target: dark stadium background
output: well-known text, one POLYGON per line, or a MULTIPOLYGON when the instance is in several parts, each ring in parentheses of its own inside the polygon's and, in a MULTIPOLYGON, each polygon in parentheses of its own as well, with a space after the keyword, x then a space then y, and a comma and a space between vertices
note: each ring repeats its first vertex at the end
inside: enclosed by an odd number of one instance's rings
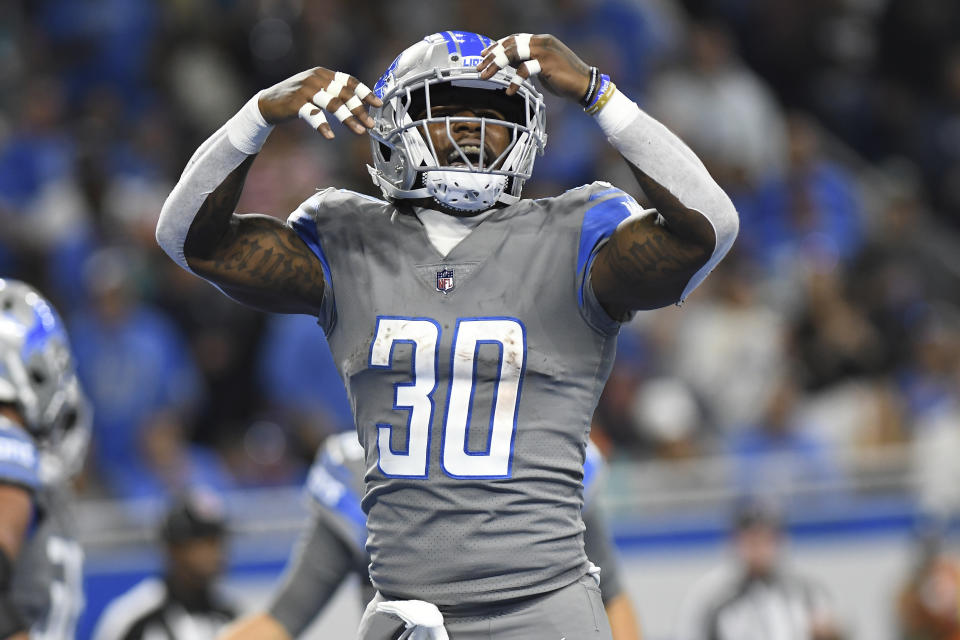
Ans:
MULTIPOLYGON (((150 540, 154 517, 165 499, 189 483, 203 484, 227 494, 237 534, 229 583, 252 605, 260 600, 279 569, 304 513, 298 490, 317 444, 326 434, 350 427, 342 387, 312 319, 272 317, 232 304, 207 284, 180 271, 157 247, 152 235, 161 204, 195 147, 258 90, 312 65, 344 70, 372 85, 396 53, 429 32, 456 27, 499 37, 515 32, 554 33, 692 145, 738 206, 742 231, 731 255, 682 308, 642 314, 623 331, 618 362, 595 418, 595 439, 611 461, 605 495, 635 603, 653 640, 669 639, 679 596, 722 555, 731 506, 748 493, 779 503, 788 518, 798 565, 830 588, 851 639, 897 639, 897 593, 908 582, 919 540, 943 535, 946 555, 955 549, 955 514, 960 501, 960 76, 960 4, 952 0, 499 0, 442 2, 351 0, 9 0, 0 5, 0 274, 32 282, 55 301, 69 325, 82 377, 97 411, 92 453, 78 488, 88 550, 86 634, 105 601, 159 565, 150 540)), ((239 210, 285 216, 318 187, 334 185, 374 194, 365 169, 369 143, 343 130, 328 144, 297 122, 277 128, 252 170, 239 210)), ((587 116, 552 99, 548 113, 549 145, 524 196, 546 196, 600 177, 633 189, 630 174, 587 116)))

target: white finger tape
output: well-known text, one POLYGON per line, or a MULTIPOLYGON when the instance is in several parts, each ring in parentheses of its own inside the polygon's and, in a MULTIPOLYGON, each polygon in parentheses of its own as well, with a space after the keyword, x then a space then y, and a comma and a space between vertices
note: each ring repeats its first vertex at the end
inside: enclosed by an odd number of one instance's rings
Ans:
POLYGON ((326 109, 329 103, 336 95, 336 94, 328 92, 325 88, 315 93, 311 100, 313 103, 322 109, 326 109))
POLYGON ((316 129, 327 122, 327 121, 322 111, 315 105, 311 103, 305 103, 300 109, 298 113, 299 117, 306 121, 312 128, 316 129))
POLYGON ((335 73, 334 80, 326 87, 326 91, 333 96, 337 96, 348 82, 350 77, 348 74, 339 71, 335 73))
POLYGON ((525 70, 527 79, 540 73, 541 69, 539 62, 535 60, 529 60, 520 65, 517 73, 511 78, 510 83, 512 85, 521 85, 526 78, 519 73, 521 70, 525 70))
POLYGON ((355 90, 356 96, 361 100, 365 99, 372 92, 366 85, 361 82, 357 86, 355 90))
POLYGON ((494 55, 494 63, 501 68, 503 68, 509 65, 509 59, 502 44, 503 43, 498 43, 492 52, 494 55))
POLYGON ((349 108, 344 104, 339 107, 333 114, 341 123, 346 119, 352 115, 349 108))
POLYGON ((362 106, 362 100, 354 94, 344 105, 349 111, 352 111, 358 107, 362 106))
POLYGON ((528 33, 520 33, 515 36, 515 40, 518 56, 520 60, 527 60, 531 58, 530 43, 532 35, 528 33))

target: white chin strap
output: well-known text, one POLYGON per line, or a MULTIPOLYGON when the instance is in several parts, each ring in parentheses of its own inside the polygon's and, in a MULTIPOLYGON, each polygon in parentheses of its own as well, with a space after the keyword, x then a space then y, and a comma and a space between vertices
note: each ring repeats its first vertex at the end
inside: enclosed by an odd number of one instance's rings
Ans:
POLYGON ((432 170, 424 173, 424 184, 429 194, 439 203, 452 209, 474 212, 489 209, 497 203, 507 184, 507 176, 487 173, 440 170, 432 170))

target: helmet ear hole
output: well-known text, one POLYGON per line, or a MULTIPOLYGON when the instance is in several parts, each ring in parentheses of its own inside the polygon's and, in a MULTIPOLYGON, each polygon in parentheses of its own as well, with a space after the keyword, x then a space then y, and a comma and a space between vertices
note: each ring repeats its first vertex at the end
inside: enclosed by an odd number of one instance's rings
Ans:
POLYGON ((62 427, 64 432, 68 432, 74 428, 77 422, 78 416, 77 411, 71 408, 65 411, 62 420, 62 427))
POLYGON ((30 375, 31 379, 34 384, 41 385, 45 383, 48 377, 41 371, 37 369, 30 370, 30 375))
POLYGON ((380 154, 385 162, 389 162, 391 158, 392 154, 392 149, 388 146, 382 142, 378 142, 380 154))

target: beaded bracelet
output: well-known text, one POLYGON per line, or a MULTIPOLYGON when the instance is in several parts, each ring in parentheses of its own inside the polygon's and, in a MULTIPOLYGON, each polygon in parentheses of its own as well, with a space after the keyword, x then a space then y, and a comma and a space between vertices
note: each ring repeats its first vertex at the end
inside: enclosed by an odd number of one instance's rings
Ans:
POLYGON ((587 91, 580 102, 585 109, 589 104, 592 96, 597 87, 597 83, 599 75, 598 67, 593 66, 590 70, 591 74, 589 86, 587 91))

